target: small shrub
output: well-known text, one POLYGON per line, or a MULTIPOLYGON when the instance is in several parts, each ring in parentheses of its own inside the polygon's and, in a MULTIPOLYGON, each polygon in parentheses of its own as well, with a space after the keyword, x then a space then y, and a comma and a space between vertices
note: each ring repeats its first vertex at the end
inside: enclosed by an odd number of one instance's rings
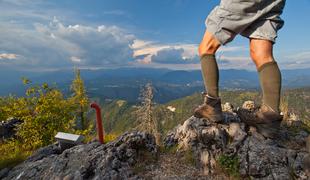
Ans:
POLYGON ((117 139, 118 135, 114 134, 106 134, 104 137, 104 143, 107 143, 113 141, 117 139))
POLYGON ((32 154, 32 151, 27 151, 21 148, 20 143, 17 141, 8 140, 3 143, 1 143, 0 150, 1 153, 0 158, 0 170, 4 168, 8 168, 13 167, 18 164, 22 162, 28 157, 32 154))
POLYGON ((220 155, 217 161, 220 168, 226 173, 230 176, 233 177, 238 178, 239 176, 239 158, 236 156, 220 155))

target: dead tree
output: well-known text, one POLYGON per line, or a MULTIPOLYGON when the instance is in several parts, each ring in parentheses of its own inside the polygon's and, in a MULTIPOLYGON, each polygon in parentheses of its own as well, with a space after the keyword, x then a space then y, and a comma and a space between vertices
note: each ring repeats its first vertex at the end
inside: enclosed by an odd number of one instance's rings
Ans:
POLYGON ((160 142, 160 135, 158 127, 158 123, 154 115, 154 109, 153 96, 154 98, 153 92, 153 88, 151 83, 147 83, 143 89, 141 90, 139 99, 141 103, 141 105, 137 108, 136 112, 137 118, 137 125, 135 129, 142 131, 145 131, 154 135, 156 139, 157 144, 161 143, 160 142))

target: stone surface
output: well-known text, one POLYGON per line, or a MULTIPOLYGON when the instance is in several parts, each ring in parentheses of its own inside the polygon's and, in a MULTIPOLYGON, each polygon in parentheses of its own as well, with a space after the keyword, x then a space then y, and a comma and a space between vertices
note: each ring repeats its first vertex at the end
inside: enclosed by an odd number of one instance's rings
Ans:
MULTIPOLYGON (((212 175, 216 173, 217 169, 217 161, 220 156, 225 155, 231 157, 237 157, 240 164, 238 172, 241 178, 258 179, 310 179, 309 168, 309 153, 306 147, 306 140, 309 134, 305 131, 301 131, 297 133, 289 133, 283 128, 283 134, 285 134, 285 138, 271 140, 266 138, 262 135, 253 127, 249 127, 240 121, 236 114, 230 108, 226 108, 227 119, 222 124, 214 124, 205 119, 200 119, 193 117, 186 120, 183 125, 180 125, 170 132, 165 139, 165 145, 168 147, 177 146, 179 151, 190 149, 194 151, 195 156, 197 163, 205 175, 212 175)), ((244 107, 251 109, 256 106, 252 103, 247 103, 244 107)))
POLYGON ((286 126, 293 127, 298 127, 302 126, 303 123, 302 122, 300 118, 294 113, 289 113, 287 118, 285 119, 284 123, 286 126))
POLYGON ((135 132, 127 132, 121 136, 115 141, 102 145, 97 142, 93 142, 88 144, 78 145, 62 152, 56 144, 45 147, 41 149, 23 163, 10 170, 9 172, 3 172, 4 177, 0 177, 0 179, 69 179, 129 179, 136 179, 140 178, 133 173, 132 168, 137 162, 138 155, 139 151, 146 151, 155 156, 157 152, 157 147, 155 143, 155 138, 151 135, 146 133, 133 131, 135 132))
POLYGON ((233 112, 234 108, 232 104, 228 102, 224 103, 226 104, 222 104, 222 111, 227 112, 233 112))
POLYGON ((254 102, 255 101, 245 101, 242 106, 242 108, 247 110, 252 111, 257 108, 254 102))
POLYGON ((13 137, 15 135, 16 131, 15 129, 17 126, 18 125, 22 123, 22 120, 17 119, 15 118, 11 118, 13 119, 8 119, 10 120, 0 122, 0 141, 5 139, 13 137))

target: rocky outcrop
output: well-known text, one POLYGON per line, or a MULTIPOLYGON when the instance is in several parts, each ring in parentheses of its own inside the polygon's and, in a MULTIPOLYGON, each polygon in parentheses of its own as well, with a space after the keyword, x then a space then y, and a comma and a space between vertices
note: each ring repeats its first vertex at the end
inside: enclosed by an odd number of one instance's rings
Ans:
POLYGON ((16 132, 15 128, 20 124, 22 123, 22 120, 16 119, 17 118, 14 118, 10 119, 6 120, 8 121, 4 121, 0 122, 0 141, 6 139, 10 138, 14 136, 16 132))
MULTIPOLYGON (((218 124, 212 123, 205 119, 200 119, 192 117, 185 121, 183 125, 180 125, 168 134, 165 140, 166 147, 177 146, 180 151, 190 149, 194 151, 195 158, 205 175, 214 175, 219 167, 219 159, 224 158, 238 160, 237 172, 241 178, 260 179, 310 179, 309 164, 309 153, 306 148, 306 140, 309 134, 305 131, 301 131, 293 133, 287 130, 283 126, 282 131, 282 138, 276 139, 268 139, 258 132, 255 127, 251 127, 241 122, 232 105, 226 103, 223 107, 225 119, 224 123, 218 124)), ((251 109, 256 108, 254 104, 247 101, 243 108, 251 109)))
MULTIPOLYGON (((164 140, 164 146, 158 151, 154 136, 143 132, 127 132, 114 141, 104 145, 94 142, 75 146, 63 151, 57 144, 53 144, 39 150, 30 157, 23 163, 13 168, 0 171, 0 179, 144 179, 226 179, 232 176, 243 179, 310 179, 310 138, 308 132, 301 130, 296 131, 298 118, 292 116, 288 122, 295 128, 293 132, 282 126, 281 135, 274 139, 265 138, 256 128, 243 123, 240 119, 235 108, 229 103, 222 104, 224 122, 217 124, 204 119, 191 117, 168 133, 164 140)), ((252 112, 257 107, 253 102, 248 101, 241 107, 252 112)))
POLYGON ((87 144, 75 146, 62 152, 56 144, 48 146, 40 150, 23 163, 10 170, 3 170, 0 179, 68 179, 129 179, 138 179, 138 177, 133 173, 132 168, 137 162, 140 151, 145 151, 155 156, 157 152, 157 148, 155 142, 155 138, 149 134, 141 132, 127 132, 121 136, 115 141, 104 145, 94 142, 87 144))

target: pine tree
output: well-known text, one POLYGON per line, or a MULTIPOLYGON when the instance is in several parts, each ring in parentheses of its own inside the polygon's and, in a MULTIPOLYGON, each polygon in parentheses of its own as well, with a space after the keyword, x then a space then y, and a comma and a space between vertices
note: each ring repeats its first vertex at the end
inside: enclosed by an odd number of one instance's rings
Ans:
POLYGON ((76 113, 78 114, 77 121, 78 128, 82 129, 86 129, 87 127, 86 117, 86 113, 88 110, 89 99, 88 99, 85 88, 84 83, 81 77, 79 69, 75 69, 75 77, 71 85, 71 89, 73 93, 71 99, 78 107, 77 109, 78 109, 76 113))

